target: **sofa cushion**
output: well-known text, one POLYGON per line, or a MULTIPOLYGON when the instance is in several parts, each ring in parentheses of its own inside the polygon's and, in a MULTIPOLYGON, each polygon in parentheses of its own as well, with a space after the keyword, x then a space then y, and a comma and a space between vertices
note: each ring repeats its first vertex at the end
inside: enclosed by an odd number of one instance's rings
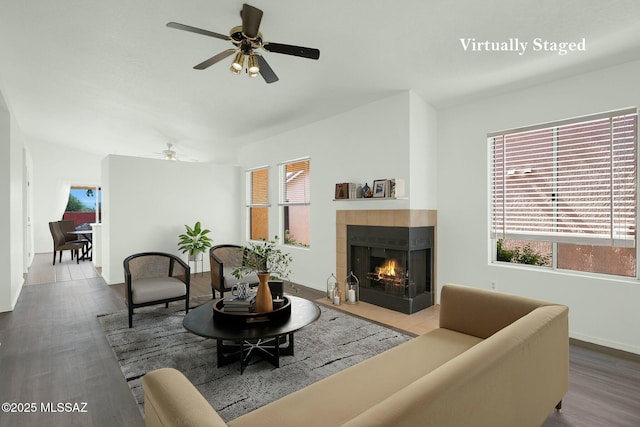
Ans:
POLYGON ((186 284, 180 280, 173 277, 155 277, 153 278, 146 278, 132 281, 132 300, 134 304, 139 304, 147 302, 160 300, 183 296, 186 294, 186 284))
POLYGON ((444 329, 436 329, 348 368, 307 387, 229 422, 229 426, 281 426, 285 425, 314 426, 341 425, 362 412, 482 341, 479 338, 444 329), (358 396, 352 400, 348 396, 358 396))

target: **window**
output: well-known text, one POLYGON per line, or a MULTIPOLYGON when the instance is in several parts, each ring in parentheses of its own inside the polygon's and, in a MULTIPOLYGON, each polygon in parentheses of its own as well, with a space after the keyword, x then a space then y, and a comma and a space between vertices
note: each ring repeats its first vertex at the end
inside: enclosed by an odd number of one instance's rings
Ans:
POLYGON ((90 186, 70 186, 69 196, 63 217, 66 220, 73 220, 76 226, 88 227, 92 223, 97 223, 101 222, 101 188, 90 186))
POLYGON ((491 180, 491 236, 496 242, 495 260, 542 265, 553 268, 636 277, 637 145, 637 109, 630 109, 521 129, 495 133, 488 135, 492 163, 491 180))
POLYGON ((269 199, 268 196, 268 178, 269 170, 267 166, 246 171, 246 192, 247 202, 246 200, 248 223, 248 235, 251 240, 269 239, 268 226, 269 199))
POLYGON ((310 246, 309 226, 310 220, 310 159, 306 158, 283 163, 280 166, 280 204, 282 207, 282 227, 285 244, 308 247, 310 246))

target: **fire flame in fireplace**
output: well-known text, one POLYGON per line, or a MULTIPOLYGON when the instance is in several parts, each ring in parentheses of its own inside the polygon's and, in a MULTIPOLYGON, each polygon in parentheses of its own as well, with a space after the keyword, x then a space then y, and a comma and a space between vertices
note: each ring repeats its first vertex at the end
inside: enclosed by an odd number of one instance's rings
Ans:
POLYGON ((397 263, 395 259, 389 259, 381 266, 376 268, 376 274, 378 275, 378 279, 382 279, 386 276, 387 277, 392 276, 396 276, 396 269, 398 268, 397 263))

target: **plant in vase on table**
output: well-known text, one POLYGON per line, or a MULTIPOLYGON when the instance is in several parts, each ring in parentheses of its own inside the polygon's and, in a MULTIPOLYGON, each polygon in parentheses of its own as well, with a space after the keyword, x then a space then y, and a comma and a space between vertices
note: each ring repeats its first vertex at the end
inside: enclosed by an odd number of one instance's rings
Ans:
POLYGON ((241 248, 243 252, 243 265, 235 269, 232 274, 239 279, 251 272, 256 272, 260 281, 256 297, 256 312, 268 312, 273 310, 273 302, 268 282, 270 278, 279 279, 283 279, 288 277, 290 273, 289 265, 293 262, 291 255, 283 251, 277 247, 278 235, 271 240, 262 239, 258 242, 249 242, 248 245, 241 248))

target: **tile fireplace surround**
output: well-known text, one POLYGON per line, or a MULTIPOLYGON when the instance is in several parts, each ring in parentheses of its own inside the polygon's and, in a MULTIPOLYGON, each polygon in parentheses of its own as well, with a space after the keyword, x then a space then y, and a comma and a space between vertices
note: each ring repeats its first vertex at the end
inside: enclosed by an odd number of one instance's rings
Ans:
MULTIPOLYGON (((409 227, 434 226, 435 236, 435 243, 434 247, 437 248, 437 210, 418 210, 404 209, 402 210, 336 210, 336 274, 340 287, 342 295, 344 295, 344 282, 348 273, 347 268, 347 225, 355 225, 409 227)), ((438 293, 436 287, 437 279, 437 251, 434 251, 434 271, 432 279, 434 296, 438 293)))

